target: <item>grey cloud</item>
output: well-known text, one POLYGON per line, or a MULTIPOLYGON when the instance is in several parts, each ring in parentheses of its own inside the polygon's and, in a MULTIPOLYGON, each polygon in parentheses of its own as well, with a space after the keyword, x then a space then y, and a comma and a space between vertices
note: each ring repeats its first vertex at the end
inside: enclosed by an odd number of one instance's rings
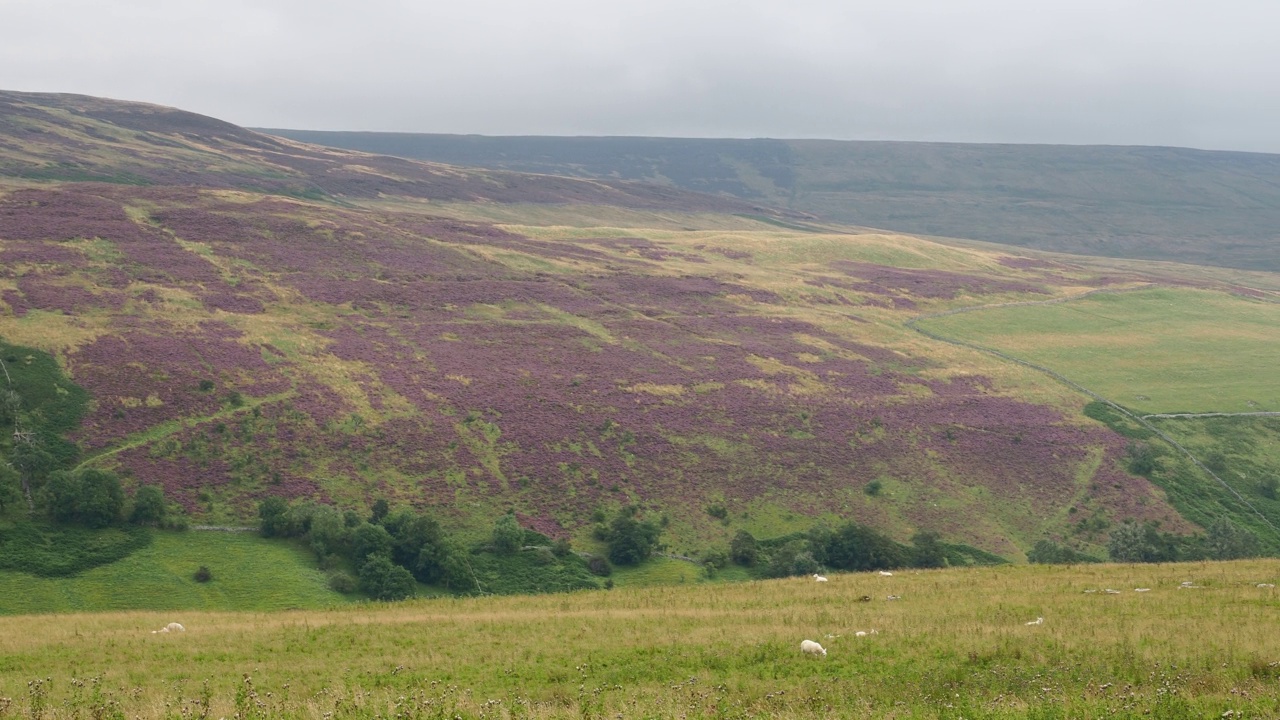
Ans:
POLYGON ((1010 0, 869 2, 726 0, 650 0, 643 2, 473 0, 469 2, 238 0, 95 2, 76 0, 9 0, 0 7, 0 22, 16 31, 0 48, 0 88, 77 92, 174 105, 250 126, 505 134, 603 134, 806 137, 1017 142, 1163 144, 1279 152, 1280 46, 1269 36, 1280 23, 1280 7, 1264 1, 1228 0, 1218 3, 1125 0, 1028 3, 1010 0))

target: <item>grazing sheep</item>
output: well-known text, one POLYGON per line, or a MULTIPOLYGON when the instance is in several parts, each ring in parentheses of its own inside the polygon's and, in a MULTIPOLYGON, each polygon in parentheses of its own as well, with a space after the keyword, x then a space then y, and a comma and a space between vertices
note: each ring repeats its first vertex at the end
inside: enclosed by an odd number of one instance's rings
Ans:
POLYGON ((812 655, 825 657, 827 655, 827 651, 818 643, 807 639, 802 642, 800 648, 802 653, 812 655))
POLYGON ((825 577, 819 574, 814 574, 813 577, 816 582, 828 582, 828 578, 825 577))
POLYGON ((1105 595, 1106 594, 1120 594, 1120 592, 1121 591, 1108 588, 1103 591, 1105 595))
POLYGON ((856 637, 865 637, 869 635, 873 635, 878 634, 878 630, 873 629, 869 631, 857 631, 855 634, 856 637))
POLYGON ((879 575, 882 576, 887 577, 891 577, 894 573, 887 571, 879 571, 879 575))
POLYGON ((888 595, 886 599, 889 601, 893 601, 901 599, 901 595, 888 595))
POLYGON ((1259 588, 1274 588, 1276 584, 1270 583, 1260 583, 1256 585, 1259 588))
POLYGON ((1024 623, 1029 626, 1035 626, 1042 625, 1044 621, 1044 617, 1039 617, 1035 620, 1024 623))
POLYGON ((1149 592, 1151 588, 1147 588, 1143 587, 1145 588, 1136 588, 1135 587, 1134 592, 1144 593, 1145 592, 1149 592))
POLYGON ((181 624, 176 622, 172 622, 166 625, 166 629, 170 631, 181 632, 185 632, 185 627, 181 624))

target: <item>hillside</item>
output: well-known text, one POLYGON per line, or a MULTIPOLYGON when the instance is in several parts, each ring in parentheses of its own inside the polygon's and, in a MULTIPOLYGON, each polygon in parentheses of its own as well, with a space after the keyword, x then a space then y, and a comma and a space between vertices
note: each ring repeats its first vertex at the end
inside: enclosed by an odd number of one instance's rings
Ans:
POLYGON ((1189 533, 1224 514, 1255 530, 1268 547, 1280 547, 1280 537, 1260 514, 1172 453, 1143 475, 1131 473, 1131 437, 1081 413, 1091 399, 1022 364, 925 336, 906 324, 918 316, 996 303, 1045 301, 1162 285, 1196 289, 1220 303, 1223 319, 1247 303, 1263 326, 1277 320, 1274 277, 1170 267, 1141 270, 813 223, 800 215, 668 187, 471 170, 326 149, 274 139, 179 111, 91 98, 8 94, 0 110, 0 324, 0 340, 52 353, 93 402, 72 437, 84 451, 81 466, 119 470, 131 484, 158 483, 194 517, 214 522, 246 520, 265 495, 301 496, 363 509, 379 498, 426 508, 463 532, 484 532, 509 508, 526 527, 589 546, 592 513, 634 503, 663 518, 671 550, 690 555, 721 545, 739 528, 767 537, 853 519, 905 540, 921 529, 1017 560, 1040 539, 1053 538, 1098 554, 1107 529, 1126 519, 1157 521, 1164 532, 1189 533))
POLYGON ((491 137, 423 134, 331 132, 272 129, 269 134, 325 145, 463 165, 600 178, 638 179, 780 206, 839 222, 916 234, 967 238, 1061 252, 1280 271, 1280 155, 1150 147, 1013 145, 841 141, 559 137, 491 137))

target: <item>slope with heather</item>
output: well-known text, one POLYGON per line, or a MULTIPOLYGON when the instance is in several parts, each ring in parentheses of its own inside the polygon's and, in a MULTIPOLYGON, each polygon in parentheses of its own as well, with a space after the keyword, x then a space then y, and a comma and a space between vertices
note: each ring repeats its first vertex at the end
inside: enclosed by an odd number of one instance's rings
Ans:
MULTIPOLYGON (((467 197, 409 192, 376 157, 362 165, 382 190, 376 196, 338 184, 324 186, 333 203, 297 197, 295 185, 267 188, 237 171, 187 174, 186 149, 141 160, 88 133, 75 139, 96 174, 118 166, 153 183, 35 182, 28 166, 3 155, 0 168, 13 178, 0 195, 0 338, 53 352, 95 402, 73 437, 85 451, 84 466, 119 469, 135 483, 159 483, 192 514, 212 521, 243 520, 264 495, 304 496, 360 508, 379 497, 430 508, 453 526, 478 532, 509 507, 533 530, 585 540, 593 511, 634 503, 666 515, 672 550, 696 553, 744 528, 765 536, 856 518, 904 539, 920 528, 1013 558, 1047 535, 1098 548, 1079 518, 1153 520, 1172 532, 1194 531, 1158 486, 1125 470, 1126 438, 1079 414, 1086 399, 1026 369, 922 337, 903 324, 916 315, 978 304, 1045 299, 1168 281, 1161 276, 819 225, 668 189, 612 183, 598 194, 549 199, 542 189, 580 181, 532 178, 527 193, 467 197), (678 197, 663 211, 631 199, 662 197, 678 197), (724 523, 704 512, 712 504, 727 508, 724 523)), ((277 142, 235 128, 146 129, 136 106, 73 110, 28 96, 8 122, 34 123, 32 104, 57 117, 180 144, 234 167, 255 144, 277 142)), ((394 160, 427 175, 457 173, 493 188, 504 178, 394 160)), ((322 163, 298 176, 317 186, 349 170, 322 163)), ((51 157, 70 140, 42 139, 22 152, 51 157)), ((1239 291, 1235 284, 1182 278, 1211 292, 1239 291)), ((52 123, 41 136, 65 134, 67 125, 52 123)), ((329 153, 297 145, 296 158, 329 153)))

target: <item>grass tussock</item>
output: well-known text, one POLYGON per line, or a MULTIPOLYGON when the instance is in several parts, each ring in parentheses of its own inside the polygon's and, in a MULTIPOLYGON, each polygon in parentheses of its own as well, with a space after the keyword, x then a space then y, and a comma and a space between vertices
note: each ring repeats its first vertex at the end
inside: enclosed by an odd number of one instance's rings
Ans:
POLYGON ((754 583, 601 591, 534 597, 425 600, 394 605, 263 614, 134 612, 114 614, 20 617, 0 621, 0 713, 23 717, 270 717, 274 718, 837 717, 954 718, 1095 717, 1274 717, 1280 709, 1280 654, 1273 640, 1280 594, 1257 583, 1275 581, 1280 565, 1272 560, 1212 564, 1052 567, 1028 566, 832 576, 827 584, 807 578, 754 583), (826 658, 805 657, 798 649, 803 638, 825 644, 826 658), (151 633, 174 619, 186 625, 186 633, 151 633))

